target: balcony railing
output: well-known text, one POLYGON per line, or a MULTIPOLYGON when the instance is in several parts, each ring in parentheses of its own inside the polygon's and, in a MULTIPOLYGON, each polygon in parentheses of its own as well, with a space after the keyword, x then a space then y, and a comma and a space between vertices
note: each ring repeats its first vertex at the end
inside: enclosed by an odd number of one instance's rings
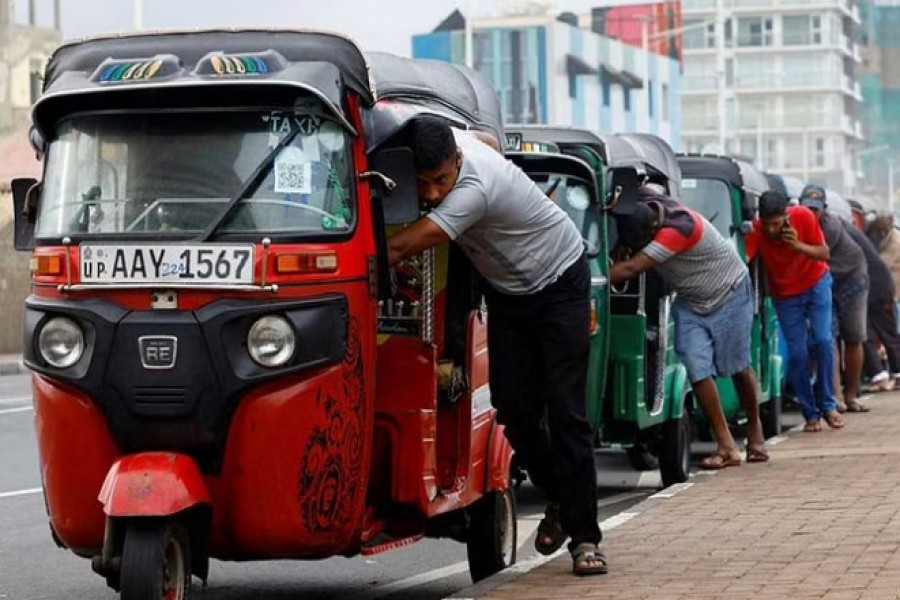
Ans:
MULTIPOLYGON (((858 7, 850 7, 847 0, 723 0, 723 4, 726 9, 738 12, 757 12, 761 10, 770 10, 791 7, 805 8, 809 7, 838 8, 854 13, 858 21, 858 7)), ((686 12, 713 12, 716 8, 716 0, 682 0, 682 10, 686 12)))

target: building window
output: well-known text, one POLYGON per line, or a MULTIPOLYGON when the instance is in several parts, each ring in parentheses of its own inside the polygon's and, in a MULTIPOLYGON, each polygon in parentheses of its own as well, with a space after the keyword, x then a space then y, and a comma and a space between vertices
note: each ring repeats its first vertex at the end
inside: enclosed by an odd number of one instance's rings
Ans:
POLYGON ((644 83, 648 86, 648 112, 651 119, 654 115, 655 109, 655 90, 650 79, 644 83))
POLYGON ((480 72, 491 81, 495 80, 493 70, 494 65, 492 32, 488 31, 480 31, 473 34, 473 58, 474 68, 480 72))
POLYGON ((602 94, 602 105, 605 107, 609 107, 611 103, 611 86, 607 76, 603 71, 601 71, 600 78, 600 82, 602 94))
POLYGON ((684 21, 685 30, 683 36, 683 44, 686 49, 702 49, 715 48, 716 44, 715 23, 705 23, 698 19, 689 19, 684 21))
POLYGON ((668 122, 670 118, 669 111, 669 88, 668 84, 662 84, 661 89, 661 113, 663 122, 668 122))
POLYGON ((40 97, 42 88, 42 68, 43 64, 41 60, 32 59, 30 62, 30 104, 35 104, 40 97))
POLYGON ((764 148, 765 150, 763 160, 767 168, 781 168, 778 158, 778 148, 777 139, 769 138, 765 140, 764 148))
POLYGON ((818 15, 804 15, 800 16, 785 16, 782 21, 783 29, 783 44, 788 46, 793 45, 821 45, 823 37, 822 34, 822 18, 818 15))
POLYGON ((631 111, 631 88, 623 88, 624 108, 625 111, 631 111))
POLYGON ((826 167, 826 140, 821 137, 816 137, 815 142, 814 163, 816 167, 826 167))
POLYGON ((738 19, 738 46, 745 47, 754 47, 769 46, 773 44, 773 22, 771 18, 755 17, 746 17, 738 19))

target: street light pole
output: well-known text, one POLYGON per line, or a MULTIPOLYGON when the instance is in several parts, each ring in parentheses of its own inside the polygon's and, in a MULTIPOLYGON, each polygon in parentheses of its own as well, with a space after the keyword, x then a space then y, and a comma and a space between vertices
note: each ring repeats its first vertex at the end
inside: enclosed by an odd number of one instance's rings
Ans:
POLYGON ((142 31, 144 28, 143 16, 144 12, 143 7, 143 0, 134 0, 134 4, 133 27, 135 31, 142 31))
POLYGON ((650 131, 651 114, 650 109, 650 96, 651 92, 650 87, 650 71, 649 64, 650 60, 649 51, 649 20, 642 17, 641 22, 642 41, 643 61, 644 99, 645 115, 647 120, 646 127, 646 131, 650 131))
POLYGON ((727 153, 726 142, 726 132, 727 124, 726 115, 727 105, 725 96, 726 86, 725 34, 725 24, 723 0, 716 0, 715 30, 716 40, 716 75, 717 79, 718 131, 719 153, 723 155, 727 153))

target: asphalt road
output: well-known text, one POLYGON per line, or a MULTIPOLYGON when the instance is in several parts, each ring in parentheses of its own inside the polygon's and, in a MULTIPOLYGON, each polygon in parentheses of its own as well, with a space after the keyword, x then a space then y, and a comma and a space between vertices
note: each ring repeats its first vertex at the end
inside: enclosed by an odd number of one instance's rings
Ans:
MULTIPOLYGON (((0 600, 79 599, 104 600, 118 597, 90 570, 89 562, 57 548, 51 540, 40 490, 39 470, 30 398, 30 376, 0 376, 0 600)), ((246 563, 212 562, 209 587, 201 593, 197 584, 195 597, 216 600, 251 598, 262 600, 283 600, 299 598, 306 600, 372 600, 391 597, 420 600, 440 600, 471 584, 467 568, 465 545, 447 540, 425 540, 407 548, 366 559, 359 557, 350 559, 338 558, 314 562, 281 561, 246 563)), ((613 517, 658 490, 659 478, 656 472, 635 473, 621 451, 598 452, 599 509, 601 521, 613 517)), ((520 561, 534 555, 533 534, 544 508, 540 496, 526 482, 518 492, 520 561)), ((711 445, 695 443, 692 449, 698 456, 711 450, 711 445)))

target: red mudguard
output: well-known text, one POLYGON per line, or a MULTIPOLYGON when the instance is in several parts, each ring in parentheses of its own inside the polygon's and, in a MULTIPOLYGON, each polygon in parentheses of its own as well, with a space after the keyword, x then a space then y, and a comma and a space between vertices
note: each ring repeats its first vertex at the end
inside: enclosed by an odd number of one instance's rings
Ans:
POLYGON ((174 453, 155 452, 126 456, 116 461, 108 472, 100 492, 99 499, 108 517, 155 517, 172 515, 197 505, 211 503, 208 491, 201 474, 194 460, 187 456, 174 453))

